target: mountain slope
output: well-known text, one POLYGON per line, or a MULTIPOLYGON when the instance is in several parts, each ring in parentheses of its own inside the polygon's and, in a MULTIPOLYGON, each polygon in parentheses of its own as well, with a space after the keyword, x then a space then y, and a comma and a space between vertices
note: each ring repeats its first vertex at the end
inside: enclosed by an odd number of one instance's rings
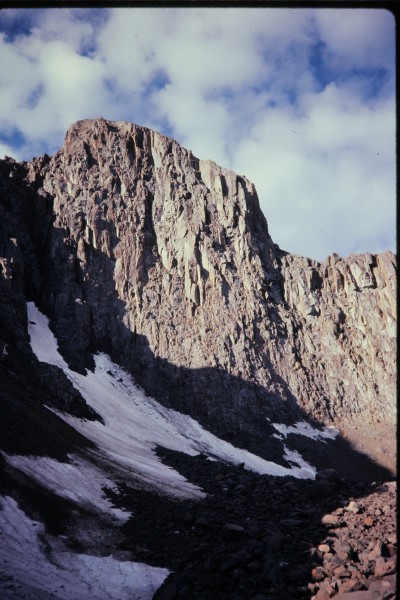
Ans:
POLYGON ((281 251, 272 241, 252 183, 208 161, 200 161, 174 141, 137 125, 99 120, 74 123, 68 131, 63 148, 53 157, 43 156, 23 165, 3 163, 4 292, 2 322, 6 331, 12 321, 26 339, 25 297, 36 302, 49 318, 62 354, 70 367, 81 372, 93 367, 93 352, 105 352, 133 375, 146 392, 167 406, 191 415, 214 433, 268 457, 280 451, 267 420, 292 421, 306 416, 338 426, 351 420, 395 424, 395 285, 396 259, 392 253, 358 255, 342 259, 334 255, 323 264, 281 251))
MULTIPOLYGON (((321 539, 320 516, 345 499, 369 494, 368 485, 356 482, 391 479, 394 467, 395 389, 395 256, 391 253, 328 258, 325 264, 284 252, 272 241, 252 183, 209 161, 200 161, 174 141, 140 126, 97 119, 72 124, 59 153, 19 164, 11 159, 0 161, 0 443, 1 501, 5 527, 0 550, 7 567, 0 575, 0 590, 11 599, 17 587, 30 600, 56 593, 65 600, 92 587, 92 565, 117 578, 117 587, 95 588, 93 598, 150 598, 169 570, 190 569, 224 552, 235 553, 245 527, 250 556, 256 546, 269 548, 263 526, 278 536, 285 532, 285 505, 297 516, 295 542, 315 544, 321 539), (17 547, 20 534, 28 542, 42 573, 31 587, 32 570, 20 568, 21 554, 7 555, 7 546, 17 547), (347 433, 352 426, 365 447, 359 451, 327 424, 347 433), (122 561, 127 560, 142 583, 134 593, 122 561), (45 581, 46 563, 60 565, 53 573, 50 583, 45 581), (382 455, 373 454, 371 435, 377 436, 382 455), (217 535, 210 533, 209 520, 219 526, 217 535), (78 589, 71 583, 78 571, 81 579, 78 589), (137 562, 163 568, 153 572, 137 562), (69 572, 62 591, 62 569, 69 572), (145 523, 134 511, 145 514, 145 523)), ((296 564, 303 583, 312 565, 285 543, 275 559, 270 557, 254 593, 270 585, 279 598, 280 563, 296 564)), ((192 576, 201 585, 201 566, 192 576)))
POLYGON ((29 166, 29 180, 52 207, 54 221, 47 242, 48 258, 41 263, 40 303, 51 318, 63 355, 71 366, 80 370, 91 364, 91 352, 102 349, 131 371, 148 392, 167 405, 189 413, 220 434, 237 435, 240 430, 257 430, 257 424, 264 416, 282 419, 295 416, 298 406, 320 421, 360 415, 370 420, 395 418, 395 256, 389 252, 378 256, 362 255, 342 259, 333 255, 324 265, 280 251, 271 239, 252 183, 208 161, 200 161, 172 140, 142 127, 99 120, 77 122, 67 133, 63 149, 52 158, 35 159, 29 166))

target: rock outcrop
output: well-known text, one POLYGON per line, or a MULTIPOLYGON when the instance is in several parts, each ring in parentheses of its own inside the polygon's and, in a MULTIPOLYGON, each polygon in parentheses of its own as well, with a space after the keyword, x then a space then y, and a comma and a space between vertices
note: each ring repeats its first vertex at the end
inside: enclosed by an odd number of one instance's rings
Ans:
MULTIPOLYGON (((2 163, 4 205, 2 237, 2 326, 17 322, 24 326, 23 298, 34 299, 49 317, 65 358, 74 370, 91 369, 93 351, 104 351, 131 372, 146 391, 168 406, 189 413, 210 429, 229 440, 242 436, 245 445, 262 446, 269 420, 287 421, 305 413, 321 422, 339 423, 352 417, 393 422, 395 409, 396 259, 392 253, 356 255, 343 259, 334 254, 323 264, 284 252, 272 241, 253 186, 247 179, 208 161, 199 160, 173 140, 137 125, 100 119, 80 121, 69 128, 63 148, 51 158, 46 155, 21 165, 9 160, 2 163), (16 300, 5 310, 10 294, 16 300)), ((4 342, 13 342, 6 330, 4 342)))
POLYGON ((294 370, 289 375, 291 388, 307 410, 324 418, 339 420, 358 415, 364 415, 375 421, 395 418, 395 392, 396 378, 394 369, 396 350, 396 258, 390 251, 377 255, 363 254, 342 258, 334 254, 324 264, 289 254, 282 259, 282 269, 285 301, 289 310, 288 328, 294 333, 294 370))

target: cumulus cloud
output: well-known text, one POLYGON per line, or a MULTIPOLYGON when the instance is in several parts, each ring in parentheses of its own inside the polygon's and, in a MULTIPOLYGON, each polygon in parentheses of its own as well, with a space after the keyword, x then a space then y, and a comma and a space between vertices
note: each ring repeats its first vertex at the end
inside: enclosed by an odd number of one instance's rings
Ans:
POLYGON ((367 9, 174 8, 131 8, 127 9, 82 9, 6 10, 0 12, 0 56, 8 67, 0 72, 0 151, 22 158, 57 150, 69 125, 78 119, 99 117, 137 122, 172 136, 202 158, 209 158, 246 176, 255 183, 274 241, 286 250, 320 259, 335 251, 344 255, 355 252, 395 248, 395 143, 394 18, 388 11, 367 9))
POLYGON ((235 158, 252 180, 259 181, 258 191, 274 237, 279 244, 289 250, 322 259, 334 251, 343 254, 372 250, 380 251, 392 247, 394 238, 395 138, 393 104, 387 100, 372 108, 361 104, 347 92, 332 85, 319 94, 311 94, 303 97, 301 115, 292 114, 289 118, 285 110, 266 111, 242 145, 235 158))
POLYGON ((375 11, 355 9, 338 10, 334 9, 317 10, 315 17, 320 36, 325 45, 329 60, 338 68, 344 67, 347 71, 351 68, 380 68, 388 61, 393 60, 393 56, 395 41, 394 34, 394 18, 391 12, 384 10, 375 11))

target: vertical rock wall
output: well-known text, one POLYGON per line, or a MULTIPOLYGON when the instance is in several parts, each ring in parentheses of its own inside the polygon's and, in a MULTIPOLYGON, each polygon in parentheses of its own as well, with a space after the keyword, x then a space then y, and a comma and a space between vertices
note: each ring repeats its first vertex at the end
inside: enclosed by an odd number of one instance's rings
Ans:
POLYGON ((377 420, 395 420, 396 374, 396 258, 390 251, 377 255, 363 254, 342 258, 336 255, 330 256, 324 264, 288 254, 282 260, 282 269, 285 299, 289 312, 287 327, 293 332, 294 350, 294 372, 290 374, 291 386, 301 401, 312 413, 338 420, 358 415, 377 420))
POLYGON ((393 419, 395 402, 395 255, 360 255, 342 259, 334 255, 323 264, 280 251, 272 241, 253 186, 248 180, 209 161, 200 161, 174 141, 141 126, 97 120, 76 122, 68 131, 63 148, 55 156, 36 158, 27 166, 29 186, 41 200, 32 209, 32 238, 40 274, 36 283, 24 284, 50 317, 63 354, 73 368, 80 370, 91 366, 91 354, 101 349, 132 371, 149 394, 178 409, 188 412, 221 435, 246 430, 261 438, 265 436, 266 418, 284 420, 304 412, 326 422, 361 414, 370 419, 393 419))

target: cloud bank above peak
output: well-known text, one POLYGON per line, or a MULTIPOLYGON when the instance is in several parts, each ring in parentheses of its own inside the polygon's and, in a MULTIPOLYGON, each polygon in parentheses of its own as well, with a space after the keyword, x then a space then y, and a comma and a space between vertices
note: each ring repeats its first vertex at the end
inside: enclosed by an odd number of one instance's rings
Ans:
POLYGON ((215 8, 11 9, 0 10, 0 57, 8 67, 0 72, 0 153, 27 160, 44 152, 53 153, 61 147, 66 130, 76 120, 99 117, 136 122, 173 137, 200 158, 208 158, 247 177, 255 183, 272 238, 283 249, 322 260, 330 253, 377 252, 395 248, 396 171, 395 142, 395 23, 392 13, 378 9, 322 9, 215 8))

